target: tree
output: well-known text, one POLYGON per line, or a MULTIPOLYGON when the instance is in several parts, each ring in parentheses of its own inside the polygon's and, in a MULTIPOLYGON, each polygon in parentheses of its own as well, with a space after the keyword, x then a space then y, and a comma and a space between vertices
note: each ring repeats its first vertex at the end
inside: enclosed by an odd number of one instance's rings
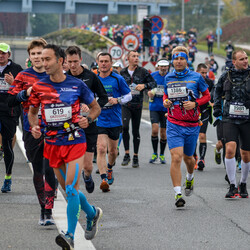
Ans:
POLYGON ((59 26, 59 16, 56 14, 33 14, 30 19, 31 24, 32 28, 32 35, 35 36, 42 36, 48 33, 58 30, 59 26))
POLYGON ((243 4, 244 8, 244 11, 246 15, 249 15, 250 11, 250 1, 248 0, 238 0, 243 4))
MULTIPOLYGON (((190 0, 184 4, 185 8, 185 30, 189 30, 191 27, 195 28, 199 31, 201 31, 206 28, 210 29, 215 27, 216 26, 217 18, 217 0, 190 0)), ((176 28, 174 29, 180 29, 181 27, 182 0, 174 0, 173 2, 177 5, 170 10, 172 10, 171 14, 169 18, 169 28, 171 29, 176 28)))
POLYGON ((222 18, 223 22, 226 22, 230 20, 236 20, 243 17, 244 16, 245 8, 243 3, 239 1, 233 0, 224 0, 224 4, 225 4, 223 13, 222 18))

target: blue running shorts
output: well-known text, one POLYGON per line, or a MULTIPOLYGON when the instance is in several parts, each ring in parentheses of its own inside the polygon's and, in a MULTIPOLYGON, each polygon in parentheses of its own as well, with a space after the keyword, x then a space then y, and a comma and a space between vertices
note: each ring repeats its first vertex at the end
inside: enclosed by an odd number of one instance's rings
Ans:
POLYGON ((174 148, 181 147, 183 147, 184 153, 184 154, 188 156, 192 156, 194 154, 199 134, 200 128, 199 126, 195 127, 185 127, 171 123, 172 122, 167 121, 167 133, 166 131, 168 145, 170 150, 174 148))

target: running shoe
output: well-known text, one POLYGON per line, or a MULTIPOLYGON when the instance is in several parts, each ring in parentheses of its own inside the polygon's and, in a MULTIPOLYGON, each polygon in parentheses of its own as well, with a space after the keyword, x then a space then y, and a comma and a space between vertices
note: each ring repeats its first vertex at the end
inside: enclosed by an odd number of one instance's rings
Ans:
POLYGON ((164 155, 160 155, 159 157, 161 164, 166 164, 165 156, 164 155))
POLYGON ((44 226, 55 225, 55 222, 51 214, 45 214, 44 221, 44 226))
POLYGON ((246 183, 240 183, 239 186, 239 197, 242 198, 248 198, 248 194, 246 186, 246 183))
POLYGON ((108 184, 111 185, 113 184, 114 180, 113 174, 113 170, 112 169, 108 169, 107 174, 108 184))
POLYGON ((73 235, 71 233, 67 233, 65 234, 62 230, 62 233, 57 236, 55 240, 58 246, 59 245, 64 250, 70 250, 74 249, 74 242, 73 235))
POLYGON ((90 175, 87 180, 86 176, 85 178, 84 171, 82 171, 82 175, 85 183, 85 187, 88 193, 92 193, 94 190, 94 186, 95 188, 94 182, 91 175, 90 175))
POLYGON ((98 231, 98 223, 99 221, 102 217, 103 213, 101 209, 102 208, 96 207, 96 213, 95 217, 91 220, 88 220, 87 218, 87 224, 85 232, 85 239, 88 240, 92 240, 96 235, 98 231))
POLYGON ((6 193, 11 191, 11 187, 12 181, 11 179, 6 179, 5 178, 4 183, 1 189, 2 193, 6 193))
POLYGON ((186 180, 188 179, 186 177, 185 187, 186 185, 185 190, 185 195, 187 196, 191 196, 191 195, 193 192, 193 188, 194 178, 190 181, 186 180))
POLYGON ((196 156, 198 155, 194 156, 195 161, 195 165, 194 169, 196 170, 198 167, 197 163, 198 161, 198 156, 196 156))
POLYGON ((100 185, 100 189, 104 192, 109 192, 110 191, 108 181, 108 179, 103 179, 101 184, 100 185))
POLYGON ((40 217, 38 223, 39 225, 44 226, 44 221, 45 217, 44 212, 41 212, 40 217))
POLYGON ((175 201, 176 199, 175 206, 179 208, 180 207, 184 207, 185 203, 185 199, 184 201, 182 194, 179 194, 175 195, 175 201))
POLYGON ((216 147, 215 150, 215 161, 218 165, 221 164, 221 152, 217 152, 216 147))
POLYGON ((151 159, 150 158, 149 163, 155 163, 158 157, 158 155, 154 153, 153 152, 151 159))
POLYGON ((200 160, 198 163, 198 169, 199 171, 203 171, 204 167, 205 169, 205 164, 204 160, 200 160))
POLYGON ((130 162, 131 159, 129 154, 125 154, 125 156, 124 157, 121 165, 123 166, 127 166, 130 162))
POLYGON ((227 194, 226 193, 225 198, 236 198, 238 195, 238 189, 239 188, 235 187, 235 184, 230 184, 229 190, 227 194))
POLYGON ((139 167, 139 161, 138 156, 133 155, 135 156, 133 156, 132 167, 135 168, 139 167))

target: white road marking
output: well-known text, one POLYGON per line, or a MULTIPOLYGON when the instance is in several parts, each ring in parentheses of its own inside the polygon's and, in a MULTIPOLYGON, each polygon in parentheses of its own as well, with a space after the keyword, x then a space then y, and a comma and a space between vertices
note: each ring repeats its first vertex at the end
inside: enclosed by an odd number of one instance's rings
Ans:
MULTIPOLYGON (((58 190, 57 199, 55 199, 53 211, 53 217, 55 221, 58 231, 60 232, 63 230, 65 232, 67 228, 67 217, 66 215, 67 203, 64 197, 60 191, 61 190, 58 190)), ((75 235, 75 241, 74 239, 75 245, 75 250, 83 250, 81 249, 88 250, 94 250, 96 249, 92 243, 91 241, 87 241, 85 238, 85 233, 79 222, 77 224, 75 235)), ((25 158, 27 159, 24 146, 24 143, 22 139, 22 133, 18 126, 17 129, 16 134, 17 138, 17 142, 25 158)), ((28 163, 29 166, 33 175, 33 169, 31 163, 28 163)))

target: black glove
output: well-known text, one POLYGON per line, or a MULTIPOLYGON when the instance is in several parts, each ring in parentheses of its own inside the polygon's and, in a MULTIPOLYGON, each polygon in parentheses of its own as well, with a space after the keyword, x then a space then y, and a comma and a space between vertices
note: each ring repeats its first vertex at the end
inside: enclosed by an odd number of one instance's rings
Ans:
POLYGON ((221 109, 214 109, 213 116, 216 117, 222 116, 222 112, 221 109))
POLYGON ((245 102, 244 105, 247 109, 250 109, 250 100, 249 100, 245 102))

